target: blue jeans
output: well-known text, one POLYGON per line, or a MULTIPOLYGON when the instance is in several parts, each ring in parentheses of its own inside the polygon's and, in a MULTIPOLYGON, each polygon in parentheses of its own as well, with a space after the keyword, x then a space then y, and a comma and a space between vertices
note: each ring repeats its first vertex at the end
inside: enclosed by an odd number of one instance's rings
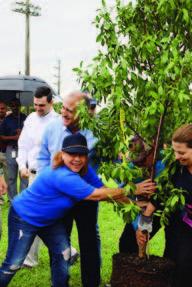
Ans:
POLYGON ((82 200, 75 205, 68 213, 63 220, 65 228, 66 228, 69 240, 70 240, 71 230, 72 230, 73 220, 75 220, 78 232, 79 246, 80 250, 81 270, 82 285, 85 287, 98 287, 100 283, 100 254, 98 246, 98 227, 97 223, 98 211, 98 202, 82 200))
POLYGON ((44 227, 37 227, 28 223, 21 218, 17 213, 12 206, 10 208, 8 222, 8 233, 9 237, 8 244, 8 249, 5 260, 0 268, 0 287, 6 287, 16 273, 21 267, 37 234, 40 237, 48 248, 50 257, 51 258, 50 263, 51 271, 52 287, 67 287, 69 278, 68 269, 70 261, 70 247, 63 224, 63 222, 59 221, 52 225, 44 227))

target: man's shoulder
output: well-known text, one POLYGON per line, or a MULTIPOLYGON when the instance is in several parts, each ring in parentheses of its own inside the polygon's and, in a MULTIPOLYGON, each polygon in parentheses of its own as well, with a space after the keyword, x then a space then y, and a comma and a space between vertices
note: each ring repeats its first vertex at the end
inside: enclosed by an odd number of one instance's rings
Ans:
POLYGON ((23 120, 25 120, 27 117, 28 116, 23 113, 20 113, 20 118, 23 120))
POLYGON ((46 125, 46 130, 49 131, 58 130, 58 129, 62 124, 62 119, 60 115, 52 118, 50 118, 50 119, 46 125))
POLYGON ((58 113, 53 110, 55 109, 52 109, 50 113, 50 117, 57 118, 55 117, 60 117, 60 113, 59 115, 58 113))
POLYGON ((11 113, 6 115, 3 120, 9 120, 13 118, 13 116, 12 111, 11 113))
POLYGON ((49 123, 55 124, 62 123, 62 119, 60 115, 58 113, 58 116, 55 116, 51 118, 49 123))
POLYGON ((35 112, 33 112, 28 115, 26 120, 28 120, 33 119, 37 117, 37 113, 35 112))
POLYGON ((90 148, 92 148, 94 144, 98 141, 98 138, 96 138, 91 130, 86 129, 83 131, 80 130, 80 133, 85 136, 88 142, 89 149, 90 148))
POLYGON ((37 116, 36 112, 33 112, 31 113, 26 117, 25 122, 25 126, 28 125, 29 125, 35 121, 37 117, 37 116))
POLYGON ((11 113, 7 115, 6 115, 2 121, 1 124, 4 124, 8 122, 13 120, 13 118, 14 118, 12 113, 11 113))

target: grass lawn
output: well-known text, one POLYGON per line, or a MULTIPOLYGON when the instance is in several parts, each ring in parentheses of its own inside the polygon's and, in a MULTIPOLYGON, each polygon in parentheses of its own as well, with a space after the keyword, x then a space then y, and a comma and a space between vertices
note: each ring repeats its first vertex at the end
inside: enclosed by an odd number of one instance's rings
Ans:
MULTIPOLYGON (((112 270, 112 255, 118 252, 118 246, 119 238, 122 232, 124 225, 122 220, 113 210, 113 205, 103 201, 100 205, 99 220, 100 232, 102 248, 102 266, 101 271, 102 281, 100 286, 104 286, 105 284, 109 283, 112 270)), ((49 263, 49 258, 47 248, 43 245, 40 252, 39 266, 31 269, 24 269, 19 271, 10 283, 9 287, 47 287, 51 286, 49 263)), ((7 216, 9 207, 6 202, 3 206, 3 233, 2 238, 0 244, 0 265, 4 259, 7 248, 7 216)), ((164 233, 162 228, 159 231, 151 241, 150 246, 151 254, 162 256, 164 249, 164 233)), ((82 286, 81 284, 80 271, 80 265, 79 260, 70 268, 70 287, 78 287, 82 286)), ((79 251, 77 236, 75 225, 73 229, 72 240, 72 245, 79 251)))

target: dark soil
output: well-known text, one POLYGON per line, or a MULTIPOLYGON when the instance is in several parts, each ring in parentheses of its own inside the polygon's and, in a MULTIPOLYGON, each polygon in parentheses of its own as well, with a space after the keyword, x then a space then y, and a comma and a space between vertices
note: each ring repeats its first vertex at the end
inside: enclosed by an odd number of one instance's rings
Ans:
POLYGON ((113 256, 113 265, 112 278, 111 282, 113 287, 127 287, 131 286, 140 287, 169 287, 170 285, 172 275, 175 268, 175 263, 168 259, 155 256, 152 256, 148 259, 144 258, 140 258, 135 254, 122 253, 118 253, 113 256))

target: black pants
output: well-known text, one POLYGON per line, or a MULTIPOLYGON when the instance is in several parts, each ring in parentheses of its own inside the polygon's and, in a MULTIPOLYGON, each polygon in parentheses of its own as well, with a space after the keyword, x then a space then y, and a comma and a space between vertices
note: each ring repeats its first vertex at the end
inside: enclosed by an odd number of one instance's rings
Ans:
POLYGON ((176 266, 176 280, 174 286, 177 287, 186 287, 191 286, 192 282, 192 232, 192 227, 190 227, 187 223, 183 222, 182 225, 182 232, 179 245, 176 266))
POLYGON ((69 238, 70 238, 73 222, 75 220, 78 232, 79 245, 80 249, 81 270, 82 284, 85 287, 98 287, 100 283, 100 257, 98 245, 97 234, 97 228, 98 202, 82 200, 75 205, 64 218, 64 224, 68 234, 69 238))
MULTIPOLYGON (((179 245, 182 226, 182 222, 183 212, 180 210, 175 211, 177 212, 172 213, 170 218, 169 219, 169 223, 170 224, 165 227, 165 241, 166 241, 164 253, 164 257, 172 260, 176 262, 177 254, 179 245)), ((119 251, 121 252, 138 253, 138 247, 136 239, 135 230, 132 224, 130 223, 131 224, 126 224, 122 234, 119 241, 119 251)), ((154 215, 153 224, 153 229, 151 234, 150 235, 150 239, 154 236, 161 226, 160 225, 159 217, 155 216, 154 215)))
MULTIPOLYGON (((138 247, 136 237, 136 233, 132 223, 127 223, 125 226, 122 234, 119 241, 119 252, 122 253, 138 253, 138 247)), ((153 229, 151 235, 150 233, 150 238, 152 238, 160 228, 159 217, 154 217, 153 222, 153 229)))

